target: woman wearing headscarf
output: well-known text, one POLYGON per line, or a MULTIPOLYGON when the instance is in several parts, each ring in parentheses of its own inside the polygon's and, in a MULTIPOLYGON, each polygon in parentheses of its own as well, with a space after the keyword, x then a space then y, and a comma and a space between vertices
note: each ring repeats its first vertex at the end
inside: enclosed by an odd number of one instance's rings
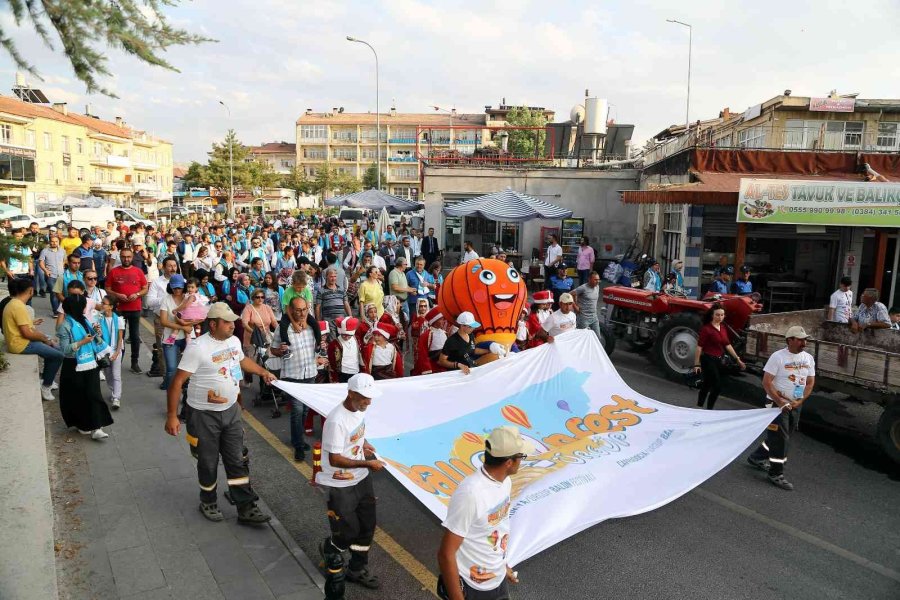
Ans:
POLYGON ((373 332, 370 340, 363 348, 363 368, 377 380, 400 378, 404 376, 403 358, 402 354, 390 340, 398 335, 395 327, 386 323, 379 322, 373 332))
POLYGON ((64 357, 60 377, 60 386, 59 393, 61 414, 68 427, 76 427, 80 433, 91 436, 95 440, 107 439, 108 435, 102 428, 113 423, 109 409, 103 399, 100 383, 100 367, 97 361, 98 350, 94 342, 96 332, 84 316, 87 300, 83 295, 70 295, 62 303, 65 318, 57 328, 57 334, 64 357))
POLYGON ((371 332, 376 326, 378 322, 377 306, 373 303, 368 303, 363 308, 362 313, 363 317, 360 321, 355 334, 361 347, 370 340, 371 332))

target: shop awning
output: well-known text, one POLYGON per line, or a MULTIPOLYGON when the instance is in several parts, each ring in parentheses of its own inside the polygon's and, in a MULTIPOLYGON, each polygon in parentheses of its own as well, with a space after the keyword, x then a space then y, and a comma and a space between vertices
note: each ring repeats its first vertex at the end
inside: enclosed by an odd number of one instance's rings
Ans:
POLYGON ((630 190, 622 192, 622 202, 634 204, 684 204, 737 206, 741 178, 752 178, 833 181, 864 181, 862 174, 848 173, 832 173, 825 176, 800 175, 796 174, 748 173, 730 173, 704 172, 691 170, 691 177, 696 180, 690 183, 674 185, 652 190, 630 190))
POLYGON ((572 211, 556 205, 522 193, 508 189, 470 199, 444 208, 444 213, 451 216, 465 216, 478 215, 490 220, 508 222, 522 222, 538 218, 545 219, 564 219, 572 216, 572 211))

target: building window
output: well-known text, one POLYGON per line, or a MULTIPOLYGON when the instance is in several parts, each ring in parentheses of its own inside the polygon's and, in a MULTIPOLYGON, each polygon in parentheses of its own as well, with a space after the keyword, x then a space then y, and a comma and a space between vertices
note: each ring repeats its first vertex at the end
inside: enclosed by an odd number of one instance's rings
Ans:
POLYGON ((46 131, 43 135, 43 144, 44 150, 53 150, 52 139, 52 134, 46 131))
POLYGON ((55 176, 54 167, 53 163, 47 163, 46 175, 46 179, 53 181, 55 180, 55 176))
POLYGON ((864 130, 864 122, 860 121, 853 121, 849 122, 841 121, 827 121, 825 125, 823 149, 832 150, 855 149, 860 149, 864 130))
POLYGON ((9 144, 12 142, 12 129, 11 125, 7 124, 0 124, 0 140, 2 143, 9 144))
POLYGON ((337 160, 352 161, 356 161, 356 153, 354 149, 350 148, 334 148, 332 157, 337 160))
POLYGON ((393 169, 391 172, 392 179, 405 180, 413 180, 418 179, 418 170, 415 168, 399 168, 397 169, 393 169))
POLYGON ((336 141, 347 142, 357 142, 357 133, 355 129, 351 130, 338 130, 332 131, 332 139, 336 141))
POLYGON ((84 167, 80 166, 79 165, 76 169, 76 180, 79 182, 84 182, 84 167))
POLYGON ((69 166, 63 166, 62 179, 64 182, 68 182, 70 179, 70 170, 69 166))
POLYGON ((323 140, 327 139, 327 126, 323 125, 301 125, 301 139, 310 139, 323 140))
POLYGON ((101 143, 99 142, 94 142, 93 147, 93 155, 98 158, 101 157, 103 148, 101 143))
POLYGON ((289 159, 281 159, 280 164, 282 168, 293 168, 294 166, 294 161, 289 159))
POLYGON ((327 159, 327 151, 323 148, 303 148, 303 157, 307 159, 316 160, 323 160, 327 159))
POLYGON ((5 153, 0 153, 0 180, 26 181, 35 182, 35 164, 33 159, 5 153))
POLYGON ((34 149, 35 145, 35 132, 32 130, 25 130, 25 145, 34 149))
POLYGON ((83 139, 81 138, 76 138, 76 150, 78 154, 83 154, 84 152, 84 148, 83 139))
POLYGON ((876 144, 876 149, 880 151, 897 151, 900 147, 898 133, 898 123, 878 123, 878 134, 876 144))
POLYGON ((759 126, 745 129, 738 132, 738 147, 743 148, 761 148, 765 147, 765 142, 766 132, 764 127, 759 126))
POLYGON ((64 153, 68 153, 70 152, 69 143, 69 137, 67 136, 61 136, 61 140, 62 152, 64 153))

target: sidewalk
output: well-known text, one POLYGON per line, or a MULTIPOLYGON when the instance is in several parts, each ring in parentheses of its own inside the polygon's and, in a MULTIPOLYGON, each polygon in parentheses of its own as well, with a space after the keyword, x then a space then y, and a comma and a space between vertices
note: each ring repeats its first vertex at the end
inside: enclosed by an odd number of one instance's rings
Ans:
MULTIPOLYGON (((220 467, 220 507, 227 518, 223 523, 210 523, 198 512, 198 487, 195 464, 183 434, 176 439, 164 433, 165 397, 157 387, 162 379, 132 374, 124 369, 122 408, 112 413, 115 423, 106 429, 111 437, 99 443, 64 427, 57 402, 44 403, 52 491, 54 498, 59 593, 61 598, 168 599, 255 599, 308 600, 322 598, 323 578, 277 520, 261 528, 238 525, 235 510, 221 495, 227 488, 224 470, 220 467)), ((47 316, 48 301, 35 298, 37 316, 47 316)), ((141 367, 149 369, 149 350, 142 351, 141 367)), ((141 334, 145 341, 153 336, 144 329, 141 334)), ((49 333, 49 323, 40 328, 49 333)))

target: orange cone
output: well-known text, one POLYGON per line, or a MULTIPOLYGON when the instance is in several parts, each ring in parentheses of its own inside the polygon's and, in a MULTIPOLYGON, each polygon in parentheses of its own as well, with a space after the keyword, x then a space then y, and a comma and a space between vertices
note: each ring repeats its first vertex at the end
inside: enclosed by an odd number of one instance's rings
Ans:
POLYGON ((310 485, 316 486, 316 476, 322 469, 322 451, 321 442, 318 441, 313 444, 313 468, 310 485))

